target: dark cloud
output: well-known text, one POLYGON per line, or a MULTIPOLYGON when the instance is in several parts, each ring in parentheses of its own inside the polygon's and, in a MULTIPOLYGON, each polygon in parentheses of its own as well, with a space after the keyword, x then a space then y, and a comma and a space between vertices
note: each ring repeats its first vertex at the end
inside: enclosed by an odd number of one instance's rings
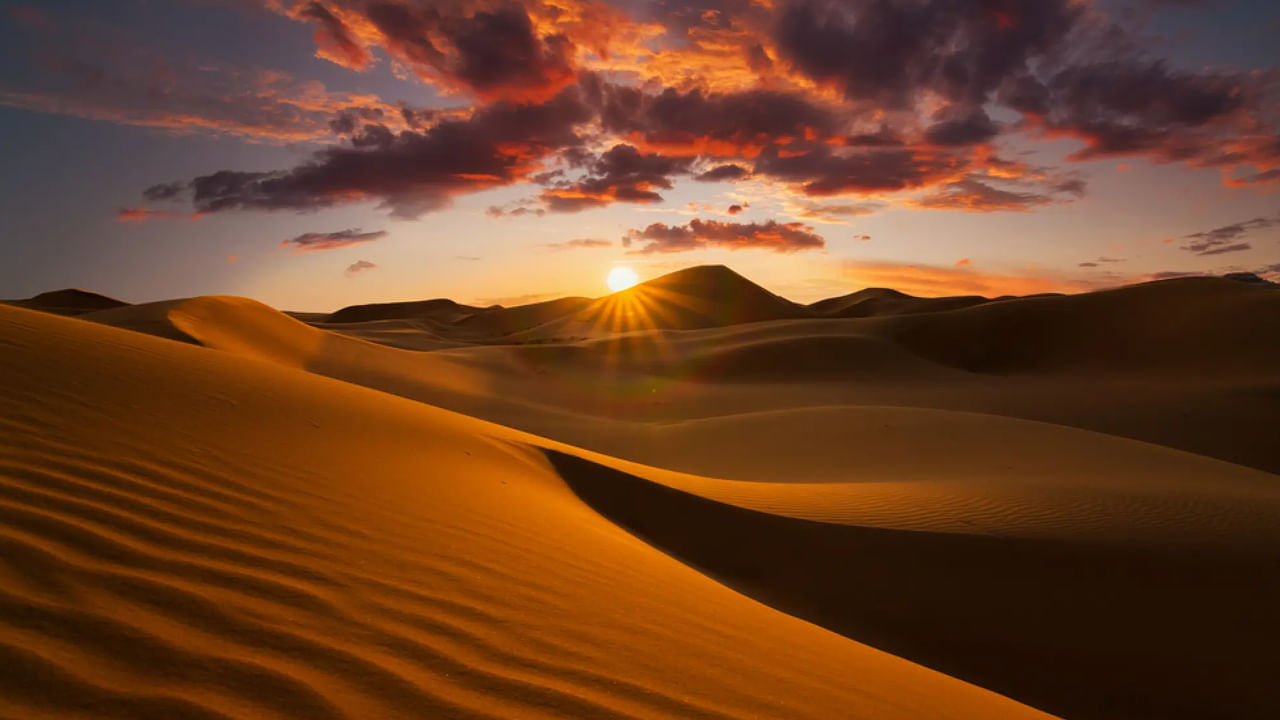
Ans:
POLYGON ((574 45, 562 34, 539 35, 524 7, 514 3, 489 10, 476 10, 468 14, 461 3, 433 3, 373 2, 367 6, 366 16, 381 34, 389 52, 410 66, 424 78, 450 88, 467 89, 485 98, 530 101, 548 99, 574 80, 574 45))
POLYGON ((782 253, 789 253, 806 250, 822 249, 825 245, 823 238, 814 232, 813 228, 797 222, 781 223, 772 220, 762 223, 738 223, 695 219, 683 226, 669 226, 663 223, 654 223, 643 229, 630 230, 623 239, 624 247, 641 244, 632 254, 672 253, 713 248, 734 250, 752 248, 764 249, 782 253))
POLYGON ((976 144, 989 141, 1000 132, 1000 126, 996 123, 980 108, 976 108, 960 116, 941 120, 927 128, 925 132, 925 140, 931 144, 945 146, 959 146, 976 144))
POLYGON ((1001 131, 981 109, 993 100, 1025 114, 1024 128, 1079 138, 1087 144, 1071 160, 1143 155, 1159 162, 1178 162, 1201 167, 1256 167, 1228 184, 1257 184, 1280 181, 1280 139, 1266 117, 1268 74, 1221 70, 1185 71, 1141 52, 1139 41, 1076 0, 984 0, 975 3, 952 0, 798 0, 782 6, 774 32, 783 58, 810 78, 838 87, 847 99, 882 109, 912 112, 926 96, 941 99, 945 117, 924 130, 925 141, 942 146, 960 146, 986 142, 1001 131))
POLYGON ((969 162, 959 156, 942 153, 922 153, 905 149, 871 150, 836 152, 826 144, 810 145, 806 150, 783 153, 776 147, 769 147, 756 158, 754 173, 798 184, 806 195, 823 196, 850 193, 889 192, 921 187, 957 173, 969 162))
POLYGON ((872 102, 887 108, 909 108, 921 91, 932 91, 953 104, 976 108, 1007 78, 1025 69, 1031 61, 1058 47, 1083 16, 1084 6, 1071 0, 985 0, 981 2, 958 2, 954 0, 921 0, 913 2, 882 0, 803 0, 783 6, 774 32, 782 56, 811 78, 837 85, 848 99, 872 102))
POLYGON ((740 213, 744 210, 744 205, 734 204, 727 207, 727 213, 730 215, 736 215, 740 213))
POLYGON ((369 270, 376 269, 378 265, 369 261, 363 260, 358 260, 346 268, 345 273, 350 276, 369 270))
POLYGON ((332 232, 315 232, 307 233, 285 240, 280 244, 284 247, 292 248, 294 252, 312 252, 339 249, 378 240, 384 238, 389 234, 385 231, 361 232, 358 228, 332 232))
MULTIPOLYGON (((329 122, 330 129, 337 135, 354 135, 362 128, 365 123, 373 123, 380 122, 386 114, 381 108, 373 107, 353 107, 340 110, 329 122)), ((402 116, 408 108, 401 108, 402 116)))
POLYGON ((1016 108, 1039 116, 1046 127, 1082 138, 1088 146, 1073 156, 1077 159, 1146 154, 1168 161, 1203 158, 1214 149, 1197 146, 1202 137, 1194 131, 1242 110, 1247 98, 1242 79, 1233 73, 1193 73, 1177 70, 1158 60, 1124 58, 1065 67, 1046 81, 1036 106, 1016 108))
POLYGON ((1266 229, 1280 224, 1280 215, 1270 217, 1259 217, 1183 236, 1192 241, 1182 246, 1181 249, 1203 256, 1208 256, 1248 250, 1253 247, 1249 242, 1236 242, 1254 231, 1266 229))
POLYGON ((695 176, 695 180, 703 182, 722 182, 739 180, 749 175, 749 171, 745 168, 736 164, 723 164, 715 167, 700 174, 695 176))
POLYGON ((148 200, 154 202, 177 199, 186 191, 186 184, 179 182, 157 184, 147 188, 143 192, 143 197, 148 200))
POLYGON ((838 131, 844 122, 832 111, 799 94, 765 90, 755 90, 727 93, 705 93, 698 89, 682 92, 669 88, 655 94, 636 88, 595 82, 593 93, 599 97, 603 130, 629 137, 632 142, 670 155, 701 154, 717 157, 733 157, 753 154, 766 145, 782 141, 802 140, 808 137, 826 137, 838 131))
POLYGON ((672 158, 653 153, 642 153, 631 145, 618 144, 599 156, 589 167, 589 174, 580 180, 559 182, 540 195, 551 212, 574 212, 615 202, 649 203, 662 201, 662 197, 656 190, 673 188, 671 176, 687 173, 691 160, 687 158, 672 158))
POLYGON ((425 130, 393 132, 382 125, 366 125, 348 144, 330 147, 316 153, 311 160, 289 170, 270 172, 221 171, 194 179, 189 186, 196 208, 207 213, 235 209, 279 209, 308 210, 363 200, 377 200, 399 217, 413 217, 447 206, 454 195, 510 184, 525 179, 542 160, 560 149, 580 143, 575 127, 593 116, 572 87, 546 103, 529 105, 498 103, 486 107, 464 120, 443 120, 425 130))

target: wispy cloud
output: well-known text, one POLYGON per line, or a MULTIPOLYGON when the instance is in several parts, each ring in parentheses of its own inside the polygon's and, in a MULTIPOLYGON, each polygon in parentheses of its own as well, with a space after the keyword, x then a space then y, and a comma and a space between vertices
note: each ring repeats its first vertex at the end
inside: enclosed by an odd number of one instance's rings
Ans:
POLYGON ((310 232, 282 241, 281 246, 290 248, 296 253, 335 250, 378 240, 387 236, 388 232, 382 231, 361 232, 358 228, 332 232, 310 232))
POLYGON ((1183 236, 1191 241, 1180 248, 1201 256, 1210 256, 1253 249, 1249 242, 1242 242, 1241 239, 1256 231, 1266 229, 1280 224, 1280 214, 1269 217, 1258 217, 1183 236))

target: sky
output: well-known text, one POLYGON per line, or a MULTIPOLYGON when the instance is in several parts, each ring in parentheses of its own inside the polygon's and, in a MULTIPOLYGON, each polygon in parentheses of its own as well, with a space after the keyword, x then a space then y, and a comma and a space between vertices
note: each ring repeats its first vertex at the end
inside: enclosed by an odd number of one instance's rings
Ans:
POLYGON ((0 0, 0 297, 18 298, 78 286, 133 302, 211 294, 245 295, 283 309, 325 311, 356 303, 446 297, 468 303, 509 305, 568 295, 600 296, 609 270, 625 264, 644 279, 690 265, 725 264, 779 294, 804 303, 877 285, 922 295, 1076 292, 1186 274, 1251 272, 1280 281, 1280 4, 1272 0, 473 0, 0 0))

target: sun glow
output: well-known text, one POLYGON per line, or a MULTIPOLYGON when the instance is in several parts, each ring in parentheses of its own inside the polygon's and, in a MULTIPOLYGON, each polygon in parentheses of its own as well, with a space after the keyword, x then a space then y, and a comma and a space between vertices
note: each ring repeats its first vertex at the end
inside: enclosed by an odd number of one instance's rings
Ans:
POLYGON ((628 267, 624 266, 618 266, 611 269, 606 278, 606 283, 612 292, 617 292, 629 288, 635 285, 639 279, 635 271, 628 267))

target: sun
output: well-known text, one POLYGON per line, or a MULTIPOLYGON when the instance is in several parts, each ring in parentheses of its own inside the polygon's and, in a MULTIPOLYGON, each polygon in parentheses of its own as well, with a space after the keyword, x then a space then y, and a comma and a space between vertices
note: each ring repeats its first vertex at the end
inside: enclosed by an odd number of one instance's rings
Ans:
POLYGON ((635 285, 639 279, 635 271, 628 267, 624 266, 618 266, 611 269, 606 278, 606 283, 612 292, 617 292, 629 288, 635 285))

